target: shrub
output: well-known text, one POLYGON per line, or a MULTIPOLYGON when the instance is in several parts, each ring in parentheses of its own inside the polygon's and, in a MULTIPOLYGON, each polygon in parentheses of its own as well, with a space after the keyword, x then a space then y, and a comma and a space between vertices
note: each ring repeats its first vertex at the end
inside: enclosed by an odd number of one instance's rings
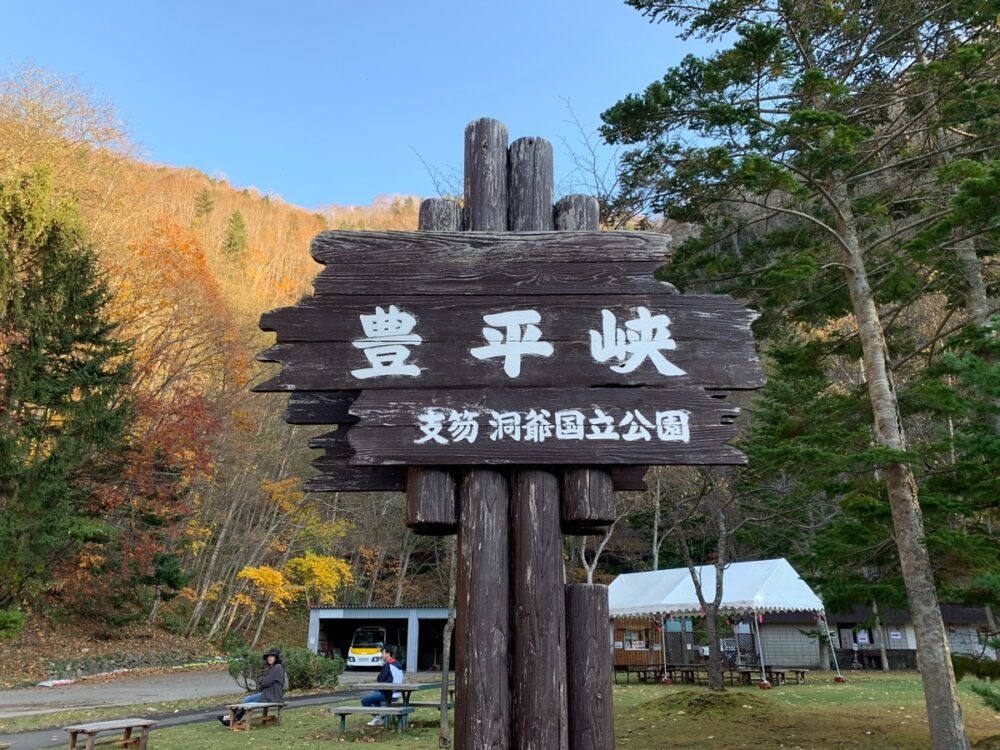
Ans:
MULTIPOLYGON (((345 666, 343 659, 328 659, 303 648, 279 646, 283 665, 288 676, 289 690, 298 690, 322 687, 332 687, 338 684, 339 677, 345 666)), ((249 691, 255 690, 257 680, 264 670, 263 651, 241 650, 229 655, 228 671, 240 686, 249 691)))
POLYGON ((17 636, 23 626, 25 619, 24 613, 17 609, 12 608, 10 609, 0 609, 0 639, 12 639, 17 636))

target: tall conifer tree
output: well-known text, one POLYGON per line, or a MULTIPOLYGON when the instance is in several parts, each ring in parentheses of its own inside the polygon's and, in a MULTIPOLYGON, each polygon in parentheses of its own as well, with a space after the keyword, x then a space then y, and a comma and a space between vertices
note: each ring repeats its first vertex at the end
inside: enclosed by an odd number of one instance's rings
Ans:
POLYGON ((133 410, 124 395, 131 371, 128 345, 116 339, 107 312, 109 295, 73 207, 54 198, 47 172, 40 171, 0 184, 0 606, 6 605, 46 584, 51 566, 89 540, 104 539, 109 532, 100 517, 97 493, 101 483, 115 475, 133 410))

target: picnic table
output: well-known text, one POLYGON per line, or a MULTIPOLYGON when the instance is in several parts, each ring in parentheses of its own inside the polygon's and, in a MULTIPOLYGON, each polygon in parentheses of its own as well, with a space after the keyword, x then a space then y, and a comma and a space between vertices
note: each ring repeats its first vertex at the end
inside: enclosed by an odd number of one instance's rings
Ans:
MULTIPOLYGON (((389 691, 393 693, 400 693, 402 697, 402 706, 407 708, 410 704, 410 700, 412 693, 436 688, 440 690, 441 682, 416 683, 399 683, 371 682, 357 683, 351 686, 360 689, 384 692, 389 691)), ((452 692, 455 689, 451 687, 452 692)))
POLYGON ((157 722, 151 720, 139 718, 126 718, 123 719, 74 725, 63 728, 70 734, 69 745, 70 750, 75 750, 79 747, 80 735, 86 737, 82 746, 85 750, 91 750, 97 744, 114 744, 126 748, 135 748, 139 750, 146 750, 149 731, 157 722), (121 737, 117 739, 107 738, 97 743, 97 735, 108 732, 121 732, 121 737), (139 729, 139 736, 133 736, 133 731, 139 729))
MULTIPOLYGON (((351 686, 358 689, 384 692, 401 693, 402 705, 397 707, 390 706, 386 707, 342 706, 331 707, 329 711, 340 719, 340 733, 346 731, 346 716, 355 714, 381 715, 387 728, 391 717, 395 717, 397 733, 400 733, 408 727, 408 715, 413 712, 416 706, 411 705, 411 699, 412 693, 432 689, 440 689, 441 681, 422 683, 404 683, 368 682, 356 683, 351 686)), ((432 707, 431 703, 419 702, 419 707, 432 707)), ((454 694, 454 685, 449 685, 449 691, 454 694)), ((439 703, 433 704, 439 708, 439 703)))

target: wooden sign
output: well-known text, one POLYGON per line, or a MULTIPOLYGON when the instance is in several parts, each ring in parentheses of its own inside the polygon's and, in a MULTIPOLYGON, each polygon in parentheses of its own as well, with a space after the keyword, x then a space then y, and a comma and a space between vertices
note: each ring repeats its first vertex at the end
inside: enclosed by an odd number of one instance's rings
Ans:
POLYGON ((309 443, 326 451, 316 465, 326 473, 312 486, 341 484, 344 489, 391 489, 403 484, 401 474, 383 471, 365 475, 361 466, 547 464, 557 465, 740 464, 745 458, 728 444, 737 410, 724 402, 727 390, 757 388, 764 382, 749 327, 756 314, 725 295, 679 295, 674 287, 653 278, 667 256, 667 236, 636 232, 413 233, 323 232, 312 243, 312 257, 327 266, 315 280, 316 294, 293 306, 263 314, 260 327, 277 333, 277 343, 258 358, 283 364, 280 374, 257 390, 293 391, 285 418, 294 423, 337 425, 309 443))

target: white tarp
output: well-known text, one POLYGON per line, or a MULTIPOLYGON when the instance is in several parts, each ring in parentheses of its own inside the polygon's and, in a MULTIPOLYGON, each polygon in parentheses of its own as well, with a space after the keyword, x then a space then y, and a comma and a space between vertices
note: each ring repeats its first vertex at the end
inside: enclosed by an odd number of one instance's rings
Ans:
MULTIPOLYGON (((723 576, 723 596, 719 612, 723 614, 753 612, 824 612, 823 603, 784 558, 770 560, 732 563, 725 570, 723 576)), ((664 570, 620 575, 609 585, 609 605, 611 617, 675 614, 698 616, 703 614, 688 568, 664 570)), ((715 596, 715 568, 712 564, 694 568, 700 578, 704 598, 710 602, 715 596)))

